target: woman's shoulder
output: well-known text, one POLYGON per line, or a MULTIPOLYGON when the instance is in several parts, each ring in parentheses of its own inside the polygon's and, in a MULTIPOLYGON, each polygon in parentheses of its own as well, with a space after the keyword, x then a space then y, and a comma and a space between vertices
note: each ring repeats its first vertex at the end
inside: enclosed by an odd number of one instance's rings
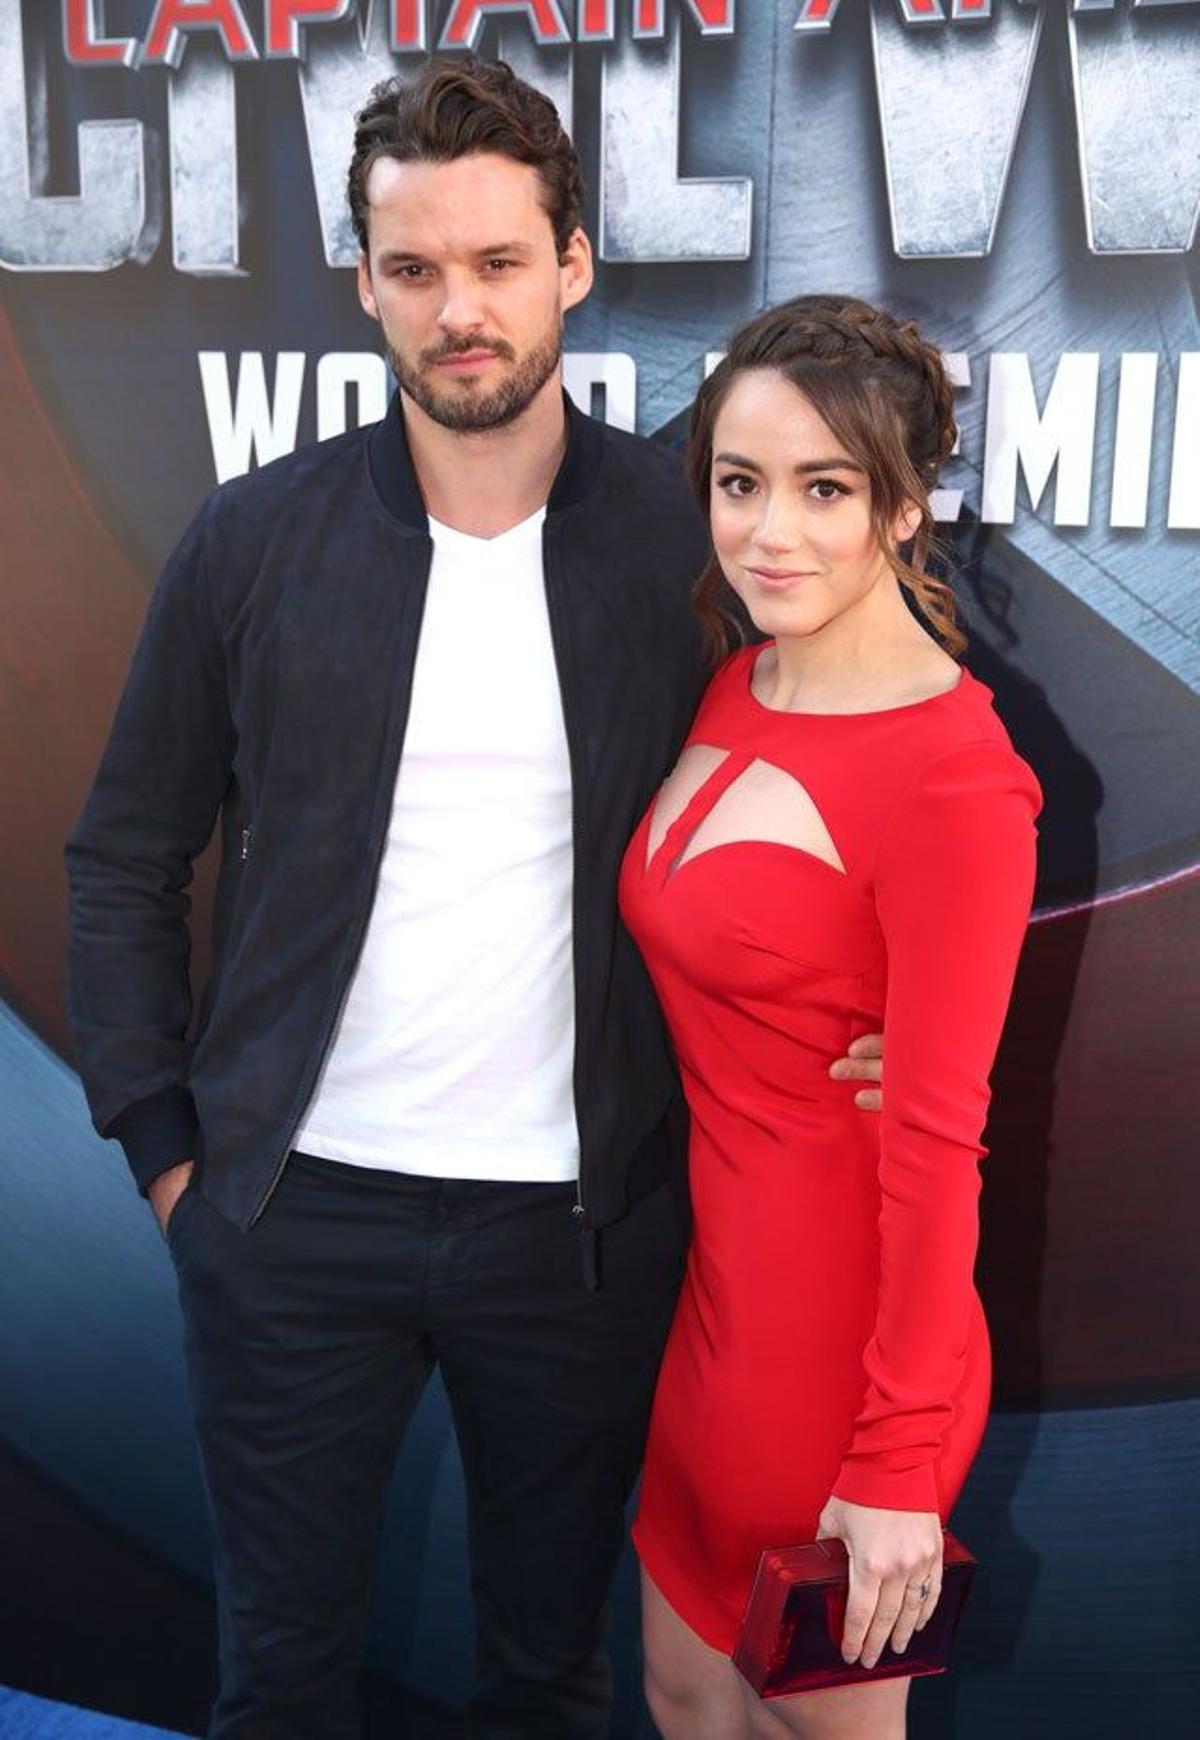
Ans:
POLYGON ((992 691, 963 665, 957 683, 927 707, 915 707, 906 721, 908 742, 907 774, 898 797, 916 802, 958 803, 969 797, 1020 797, 1036 816, 1042 805, 1042 792, 1034 770, 1018 753, 995 706, 992 691))
POLYGON ((722 657, 712 670, 701 698, 693 727, 693 734, 702 721, 717 711, 722 711, 744 699, 747 693, 754 658, 760 648, 755 644, 737 646, 722 657))

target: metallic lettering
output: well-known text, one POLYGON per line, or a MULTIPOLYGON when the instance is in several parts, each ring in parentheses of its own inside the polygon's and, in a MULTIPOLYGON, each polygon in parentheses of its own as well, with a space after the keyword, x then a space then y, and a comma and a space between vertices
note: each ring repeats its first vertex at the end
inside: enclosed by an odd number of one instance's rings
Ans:
POLYGON ((390 46, 394 52, 425 51, 428 47, 428 21, 426 0, 390 0, 390 46))
POLYGON ((1068 25, 1088 243, 1094 253, 1185 253, 1194 245, 1200 215, 1200 154, 1195 146, 1200 129, 1200 34, 1193 19, 1159 17, 1151 31, 1135 14, 1125 13, 1096 31, 1070 17, 1068 25))
MULTIPOLYGON (((735 0, 687 0, 689 11, 703 34, 733 34, 735 29, 735 0)), ((633 35, 635 39, 662 39, 666 29, 664 0, 633 0, 633 35)))
POLYGON ((596 41, 607 42, 615 39, 616 30, 615 9, 617 0, 578 0, 576 34, 579 42, 596 41))
POLYGON ((901 258, 977 257, 990 253, 1041 34, 1043 10, 1006 5, 987 32, 908 33, 886 0, 872 0, 871 27, 894 248, 901 258), (931 137, 929 115, 937 115, 936 142, 931 137))
POLYGON ((570 136, 573 126, 574 96, 574 56, 572 48, 548 49, 537 47, 523 24, 510 20, 500 23, 498 34, 499 54, 519 76, 548 98, 559 114, 564 129, 570 136))
POLYGON ((560 0, 456 0, 445 24, 439 44, 439 48, 476 48, 484 24, 488 18, 503 14, 524 13, 537 43, 545 45, 563 45, 571 42, 570 32, 561 10, 560 0))
POLYGON ((831 29, 839 8, 840 0, 802 0, 794 28, 798 31, 814 32, 824 32, 831 29))
POLYGON ((198 30, 214 30, 219 34, 224 51, 230 59, 236 61, 258 59, 258 51, 248 27, 239 0, 158 0, 141 54, 141 64, 179 67, 188 35, 198 30))
POLYGON ((392 56, 386 8, 379 3, 371 5, 364 33, 353 19, 311 36, 305 59, 297 64, 302 109, 326 263, 331 267, 353 267, 358 262, 359 248, 346 203, 346 175, 353 148, 354 118, 373 85, 395 76, 405 76, 392 56))
POLYGON ((356 0, 266 0, 265 15, 265 52, 269 59, 302 59, 304 55, 304 28, 313 25, 339 23, 356 10, 356 0))
POLYGON ((678 178, 681 107, 681 28, 675 18, 665 45, 626 41, 618 45, 605 58, 602 73, 602 134, 599 203, 599 250, 602 260, 617 263, 650 263, 747 259, 750 255, 753 185, 747 177, 678 178))
POLYGON ((154 137, 135 120, 87 121, 78 128, 79 195, 46 196, 44 190, 50 150, 44 44, 38 38, 32 46, 33 82, 27 95, 21 7, 14 4, 0 8, 0 265, 16 271, 107 271, 129 260, 144 261, 152 255, 160 236, 161 214, 154 137))
POLYGON ((137 59, 137 39, 128 37, 112 38, 106 36, 102 16, 103 0, 62 0, 64 50, 67 60, 72 64, 90 67, 101 66, 133 66, 137 59))
POLYGON ((169 74, 168 105, 173 257, 176 269, 194 276, 239 276, 239 184, 234 71, 214 41, 193 42, 183 67, 169 74))
MULTIPOLYGON (((1095 11, 1111 11, 1115 9, 1116 0, 1074 0, 1073 9, 1074 13, 1083 13, 1095 11)), ((1172 6, 1197 5, 1200 0, 1132 0, 1133 7, 1137 9, 1172 6)))

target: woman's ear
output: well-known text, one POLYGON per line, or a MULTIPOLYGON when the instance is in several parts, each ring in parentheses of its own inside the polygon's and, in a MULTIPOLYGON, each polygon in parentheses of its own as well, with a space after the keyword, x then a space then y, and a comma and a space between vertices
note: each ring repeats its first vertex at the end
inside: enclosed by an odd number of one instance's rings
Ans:
POLYGON ((910 541, 920 528, 923 516, 920 504, 909 501, 895 524, 895 538, 897 545, 902 545, 910 541))

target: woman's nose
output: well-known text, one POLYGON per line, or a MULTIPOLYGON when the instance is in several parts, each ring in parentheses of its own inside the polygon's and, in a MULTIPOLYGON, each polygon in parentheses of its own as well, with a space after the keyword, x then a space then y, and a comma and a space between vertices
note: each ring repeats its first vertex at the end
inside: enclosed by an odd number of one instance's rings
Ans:
POLYGON ((794 550, 801 537, 796 517, 790 506, 769 498, 764 504, 762 513, 755 531, 755 541, 765 551, 776 553, 794 550))

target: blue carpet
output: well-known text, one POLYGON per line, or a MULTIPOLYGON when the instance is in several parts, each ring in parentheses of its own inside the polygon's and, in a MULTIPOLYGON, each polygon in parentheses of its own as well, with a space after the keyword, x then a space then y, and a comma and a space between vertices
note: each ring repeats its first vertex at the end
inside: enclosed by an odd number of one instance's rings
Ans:
POLYGON ((178 1740, 166 1730, 154 1728, 39 1698, 29 1694, 0 1687, 0 1735, 5 1740, 178 1740))

